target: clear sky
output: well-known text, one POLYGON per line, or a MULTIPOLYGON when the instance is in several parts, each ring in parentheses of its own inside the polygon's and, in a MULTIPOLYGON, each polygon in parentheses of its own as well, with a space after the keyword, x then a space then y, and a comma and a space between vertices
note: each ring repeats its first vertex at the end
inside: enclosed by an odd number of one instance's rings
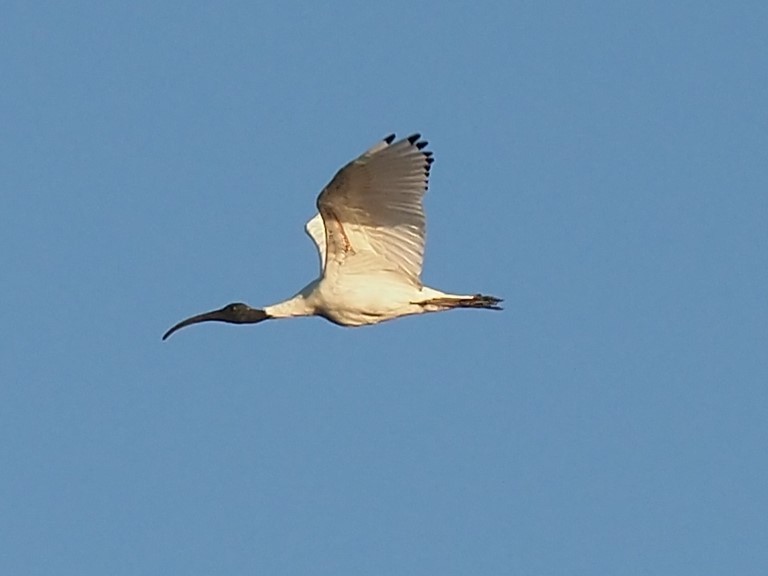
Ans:
POLYGON ((768 571, 768 5, 764 2, 246 2, 38 2, 4 1, 0 23, 0 566, 8 575, 559 575, 765 575, 768 571), (164 330, 189 315, 241 300, 258 307, 287 298, 316 275, 318 258, 303 230, 319 192, 338 168, 390 132, 424 134, 436 157, 426 205, 429 229, 424 281, 443 290, 503 296, 505 312, 461 311, 404 319, 371 328, 343 329, 316 317, 241 327, 213 323, 187 329, 161 343, 164 330))

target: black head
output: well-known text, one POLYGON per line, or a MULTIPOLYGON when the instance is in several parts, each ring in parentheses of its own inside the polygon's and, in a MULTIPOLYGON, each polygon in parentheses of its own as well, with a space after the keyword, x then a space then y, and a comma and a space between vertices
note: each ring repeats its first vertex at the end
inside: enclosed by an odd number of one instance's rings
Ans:
POLYGON ((162 339, 165 340, 176 331, 184 327, 194 324, 209 321, 217 321, 238 324, 251 324, 260 322, 271 317, 264 310, 252 308, 244 303, 231 303, 221 309, 196 315, 186 319, 176 324, 163 335, 162 339))

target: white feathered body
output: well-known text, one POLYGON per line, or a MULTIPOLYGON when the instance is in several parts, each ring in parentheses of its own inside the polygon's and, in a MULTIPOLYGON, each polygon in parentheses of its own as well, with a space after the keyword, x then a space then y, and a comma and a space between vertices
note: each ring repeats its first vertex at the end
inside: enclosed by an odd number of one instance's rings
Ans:
POLYGON ((465 299, 473 296, 452 295, 427 287, 420 288, 403 282, 396 274, 378 274, 349 279, 342 283, 323 278, 314 280, 288 301, 264 308, 266 312, 274 318, 314 315, 321 316, 338 325, 353 327, 375 324, 403 316, 446 309, 450 306, 432 304, 428 301, 439 298, 465 299))

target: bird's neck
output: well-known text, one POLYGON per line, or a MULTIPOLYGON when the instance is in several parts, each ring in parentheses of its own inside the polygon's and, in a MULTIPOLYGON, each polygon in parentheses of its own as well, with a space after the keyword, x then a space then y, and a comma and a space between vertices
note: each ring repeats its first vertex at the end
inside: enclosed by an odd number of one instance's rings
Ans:
POLYGON ((286 318, 304 316, 309 316, 314 314, 314 308, 309 305, 303 294, 300 293, 289 299, 284 301, 264 308, 264 311, 272 318, 286 318))

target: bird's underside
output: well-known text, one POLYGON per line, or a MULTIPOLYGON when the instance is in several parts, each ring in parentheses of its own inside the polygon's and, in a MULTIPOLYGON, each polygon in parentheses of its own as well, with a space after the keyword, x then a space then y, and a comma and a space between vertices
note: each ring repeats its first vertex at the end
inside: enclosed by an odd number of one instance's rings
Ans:
POLYGON ((480 294, 468 295, 446 293, 422 285, 421 278, 425 244, 425 220, 423 203, 433 157, 418 133, 397 142, 392 134, 340 169, 317 198, 318 213, 305 225, 306 231, 317 247, 320 263, 320 276, 290 299, 258 310, 238 302, 182 321, 167 332, 164 339, 181 327, 204 321, 219 321, 242 324, 259 322, 266 319, 318 315, 343 326, 358 326, 372 324, 407 315, 461 308, 479 308, 500 310, 501 299, 480 294))
POLYGON ((319 284, 312 292, 305 302, 313 309, 314 313, 342 326, 353 327, 376 324, 404 316, 462 308, 483 308, 500 310, 500 299, 491 296, 450 294, 428 287, 419 287, 408 283, 380 282, 374 284, 375 290, 365 290, 365 283, 361 282, 359 290, 348 290, 342 294, 334 291, 334 284, 327 284, 321 279, 319 284))
POLYGON ((406 305, 395 309, 382 310, 365 309, 336 311, 334 315, 325 317, 335 323, 349 327, 353 327, 376 324, 385 321, 409 315, 431 312, 437 312, 460 308, 479 308, 501 310, 499 298, 477 294, 478 295, 457 297, 448 295, 419 301, 410 302, 406 305))

